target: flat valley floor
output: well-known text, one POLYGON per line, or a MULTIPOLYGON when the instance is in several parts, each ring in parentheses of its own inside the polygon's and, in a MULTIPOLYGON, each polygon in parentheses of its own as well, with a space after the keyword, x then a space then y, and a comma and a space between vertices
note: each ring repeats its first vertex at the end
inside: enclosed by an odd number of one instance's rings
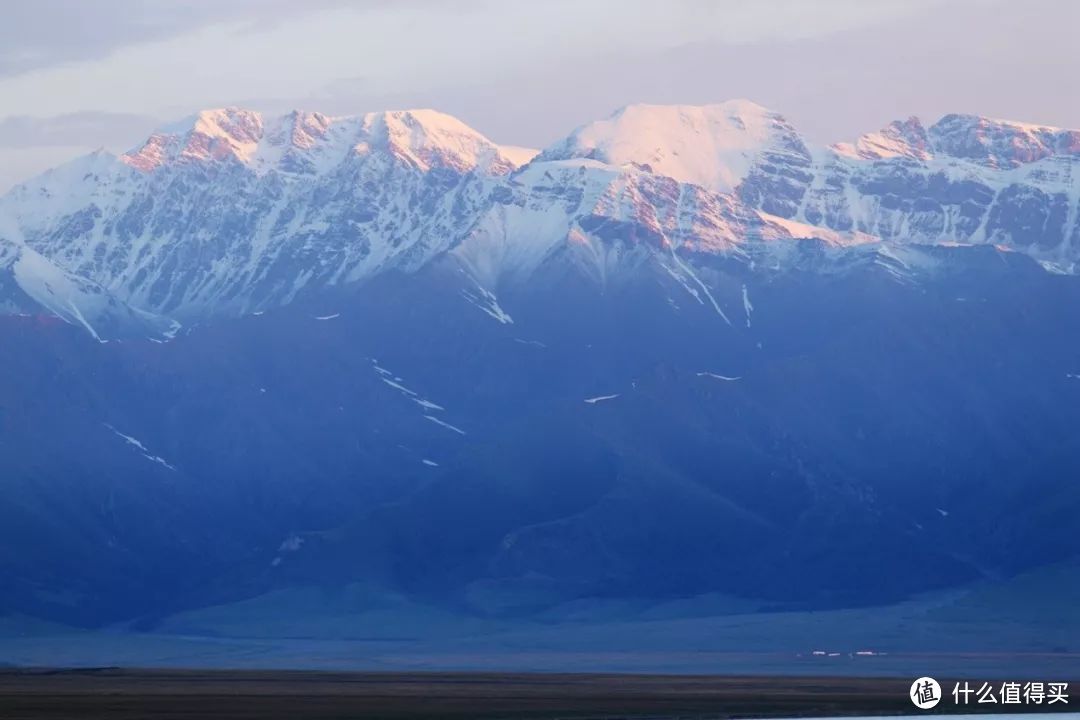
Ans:
MULTIPOLYGON (((6 720, 77 718, 81 720, 152 718, 164 720, 234 718, 273 720, 400 718, 645 718, 812 717, 912 714, 914 708, 907 697, 910 678, 674 676, 664 675, 501 673, 384 673, 82 669, 78 670, 0 669, 0 716, 6 720)), ((942 703, 934 713, 959 710, 942 703)))

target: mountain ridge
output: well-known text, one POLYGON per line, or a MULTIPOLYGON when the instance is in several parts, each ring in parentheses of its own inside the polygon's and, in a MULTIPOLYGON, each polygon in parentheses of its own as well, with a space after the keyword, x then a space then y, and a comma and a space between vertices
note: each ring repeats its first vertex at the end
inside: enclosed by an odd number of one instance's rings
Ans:
POLYGON ((292 302, 297 296, 358 282, 395 269, 411 272, 450 252, 493 294, 502 280, 524 282, 550 256, 569 258, 599 282, 619 269, 610 263, 638 243, 689 268, 696 252, 742 257, 772 253, 782 265, 786 250, 769 251, 771 241, 813 237, 838 246, 874 242, 927 245, 990 244, 1029 254, 1053 272, 1075 273, 1080 259, 1080 131, 949 114, 929 127, 912 117, 848 144, 812 145, 783 116, 747 100, 701 106, 628 105, 538 152, 496 144, 458 120, 433 110, 386 111, 338 118, 301 110, 274 117, 239 108, 207 110, 154 132, 143 144, 120 156, 96 152, 21 184, 0 198, 0 205, 29 247, 65 272, 99 285, 135 309, 188 322, 220 314, 245 314, 292 302))

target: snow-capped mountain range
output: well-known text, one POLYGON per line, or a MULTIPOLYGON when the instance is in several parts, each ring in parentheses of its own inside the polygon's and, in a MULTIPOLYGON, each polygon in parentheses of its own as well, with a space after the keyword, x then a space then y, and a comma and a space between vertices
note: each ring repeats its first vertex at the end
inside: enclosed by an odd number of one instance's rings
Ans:
POLYGON ((912 118, 842 146, 814 146, 778 114, 740 100, 708 107, 630 106, 539 152, 497 145, 453 118, 428 110, 341 118, 299 112, 275 119, 238 109, 208 111, 160 130, 127 154, 92 153, 25 183, 0 199, 0 610, 86 626, 136 621, 145 628, 174 613, 305 587, 341 591, 360 609, 376 602, 346 593, 355 582, 437 608, 462 608, 486 616, 526 617, 593 598, 644 603, 711 593, 797 608, 866 606, 1080 556, 1079 333, 1077 132, 952 115, 928 127, 912 118))
POLYGON ((919 254, 919 245, 991 245, 1032 255, 1049 271, 1073 273, 1080 255, 1080 132, 963 115, 949 115, 928 127, 914 117, 848 143, 816 148, 780 115, 751 102, 735 101, 702 107, 633 105, 578 129, 542 152, 496 144, 454 118, 428 109, 339 117, 297 111, 279 118, 236 108, 205 111, 155 132, 142 145, 118 157, 100 150, 15 187, 0 200, 0 264, 7 276, 3 308, 25 313, 33 303, 14 298, 15 287, 46 311, 93 329, 132 317, 136 328, 173 328, 172 322, 249 313, 287 304, 303 295, 369 279, 393 269, 410 273, 442 257, 458 263, 478 286, 479 297, 494 296, 504 283, 525 281, 545 264, 564 261, 601 284, 617 280, 626 269, 655 264, 697 287, 696 259, 709 255, 780 271, 792 262, 791 240, 816 237, 842 258, 852 253, 919 254))

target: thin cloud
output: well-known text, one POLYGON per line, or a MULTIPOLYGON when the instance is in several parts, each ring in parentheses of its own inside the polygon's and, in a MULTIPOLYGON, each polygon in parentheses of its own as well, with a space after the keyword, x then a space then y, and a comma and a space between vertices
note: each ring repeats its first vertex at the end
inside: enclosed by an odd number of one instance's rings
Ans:
POLYGON ((35 0, 31 2, 7 2, 0 28, 0 77, 8 77, 74 62, 100 59, 123 47, 172 38, 216 24, 239 23, 255 28, 274 25, 293 17, 348 3, 344 0, 230 0, 224 3, 211 0, 116 0, 35 0))
POLYGON ((52 117, 12 116, 0 119, 0 147, 13 148, 85 146, 94 147, 125 147, 134 143, 141 137, 149 133, 160 121, 147 115, 90 111, 66 114, 52 117))
POLYGON ((335 80, 307 96, 260 103, 276 110, 297 107, 341 114, 389 108, 433 107, 457 116, 498 142, 542 147, 559 139, 577 125, 601 118, 620 106, 636 102, 704 104, 735 98, 749 98, 784 114, 817 143, 847 141, 916 113, 931 122, 950 112, 965 112, 1068 127, 1080 127, 1080 95, 1053 90, 1067 87, 1080 70, 1080 56, 1072 50, 1071 33, 1080 21, 1080 4, 1069 0, 1031 0, 1023 6, 1000 0, 956 0, 925 5, 932 10, 817 36, 766 42, 738 43, 698 41, 671 48, 624 49, 590 59, 585 65, 577 58, 553 59, 522 72, 481 81, 464 74, 459 81, 432 87, 385 91, 365 76, 335 80), (1033 25, 1024 21, 1032 15, 1055 18, 1055 23, 1033 25), (974 33, 979 40, 960 42, 974 33), (579 82, 585 71, 589 82, 579 82))

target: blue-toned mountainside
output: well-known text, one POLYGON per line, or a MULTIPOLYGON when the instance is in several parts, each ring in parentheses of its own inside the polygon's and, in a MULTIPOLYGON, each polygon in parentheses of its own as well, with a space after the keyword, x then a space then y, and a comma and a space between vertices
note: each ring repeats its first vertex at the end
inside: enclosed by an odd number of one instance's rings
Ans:
POLYGON ((487 617, 527 617, 580 598, 664 600, 719 592, 780 608, 833 608, 885 603, 985 579, 1001 579, 1080 555, 1080 442, 1080 282, 1073 273, 1080 252, 1077 132, 952 115, 927 128, 915 118, 833 149, 812 147, 781 116, 747 102, 700 108, 631 106, 540 152, 498 146, 454 119, 426 110, 337 118, 299 112, 279 119, 234 109, 207 112, 159 132, 123 157, 97 153, 30 180, 0 200, 0 611, 89 627, 122 621, 150 629, 177 613, 292 588, 346 588, 360 582, 432 606, 487 617))

